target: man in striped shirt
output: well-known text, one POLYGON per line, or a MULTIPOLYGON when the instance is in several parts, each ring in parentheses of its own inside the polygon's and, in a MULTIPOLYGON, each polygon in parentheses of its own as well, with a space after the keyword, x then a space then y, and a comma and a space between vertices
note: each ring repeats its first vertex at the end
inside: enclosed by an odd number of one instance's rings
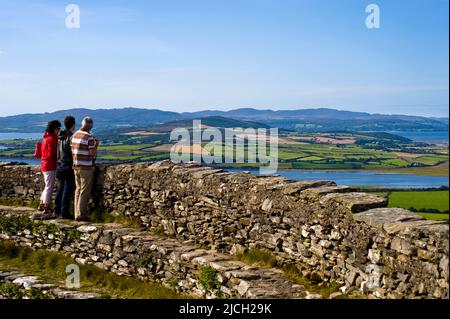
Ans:
POLYGON ((72 137, 71 147, 73 158, 73 164, 76 186, 74 201, 74 210, 75 220, 82 221, 88 220, 87 213, 87 206, 92 187, 94 176, 94 160, 99 142, 95 138, 90 132, 93 127, 93 120, 89 117, 85 117, 82 122, 82 126, 72 137))

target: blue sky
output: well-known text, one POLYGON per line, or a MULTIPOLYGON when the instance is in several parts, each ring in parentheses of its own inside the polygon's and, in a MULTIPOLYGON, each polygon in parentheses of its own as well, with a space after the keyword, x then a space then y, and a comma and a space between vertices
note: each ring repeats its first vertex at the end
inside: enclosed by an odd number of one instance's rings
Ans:
POLYGON ((288 109, 319 107, 392 114, 411 114, 448 117, 449 81, 448 0, 216 0, 77 1, 0 0, 0 116, 23 113, 47 112, 74 107, 105 108, 133 106, 178 111, 192 111, 206 109, 231 109, 241 107, 288 109), (77 4, 81 11, 81 29, 65 28, 65 6, 71 3, 77 4), (381 11, 381 29, 369 29, 365 27, 366 5, 377 3, 381 11))

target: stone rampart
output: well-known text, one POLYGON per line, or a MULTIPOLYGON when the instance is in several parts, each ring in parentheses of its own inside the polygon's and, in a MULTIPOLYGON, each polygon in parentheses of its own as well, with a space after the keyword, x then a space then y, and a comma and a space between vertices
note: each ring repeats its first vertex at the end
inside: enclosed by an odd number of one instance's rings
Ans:
MULTIPOLYGON (((246 173, 231 173, 192 164, 174 164, 168 161, 154 163, 128 164, 97 167, 95 192, 95 205, 113 214, 138 217, 148 230, 163 230, 167 235, 181 241, 190 241, 221 253, 238 253, 250 248, 265 248, 274 253, 281 262, 295 265, 303 275, 316 280, 334 281, 366 291, 379 298, 448 298, 448 277, 449 227, 447 222, 428 221, 407 210, 386 207, 386 201, 374 195, 356 192, 350 188, 328 181, 306 182, 292 182, 280 177, 251 175, 246 173)), ((36 166, 2 166, 0 170, 0 193, 2 198, 38 199, 43 185, 42 178, 36 166)))

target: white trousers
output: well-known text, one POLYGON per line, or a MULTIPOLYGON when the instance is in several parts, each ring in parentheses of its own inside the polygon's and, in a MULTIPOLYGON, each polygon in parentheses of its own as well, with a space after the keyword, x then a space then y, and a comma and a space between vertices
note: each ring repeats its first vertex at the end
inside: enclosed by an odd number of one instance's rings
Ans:
POLYGON ((40 199, 43 204, 45 204, 49 205, 51 202, 52 194, 54 189, 56 177, 56 171, 46 171, 48 172, 43 172, 44 178, 45 186, 40 199))

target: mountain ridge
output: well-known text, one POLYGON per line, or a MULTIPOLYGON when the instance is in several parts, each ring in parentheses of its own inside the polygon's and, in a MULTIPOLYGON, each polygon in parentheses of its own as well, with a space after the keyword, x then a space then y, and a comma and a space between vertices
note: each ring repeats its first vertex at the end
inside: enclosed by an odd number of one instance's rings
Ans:
POLYGON ((357 112, 327 108, 312 108, 285 110, 281 110, 246 108, 239 108, 225 111, 219 110, 207 110, 191 112, 175 112, 152 108, 125 107, 108 109, 104 108, 95 109, 83 108, 75 108, 43 113, 29 113, 0 117, 0 132, 41 132, 49 120, 56 119, 62 120, 68 114, 75 116, 78 122, 86 115, 93 116, 97 130, 105 130, 120 127, 139 127, 176 121, 216 116, 235 119, 259 122, 269 126, 290 129, 296 129, 312 131, 331 130, 350 130, 361 131, 368 130, 381 131, 385 130, 442 131, 448 130, 448 118, 436 118, 419 116, 395 114, 392 115, 362 112, 357 112))

